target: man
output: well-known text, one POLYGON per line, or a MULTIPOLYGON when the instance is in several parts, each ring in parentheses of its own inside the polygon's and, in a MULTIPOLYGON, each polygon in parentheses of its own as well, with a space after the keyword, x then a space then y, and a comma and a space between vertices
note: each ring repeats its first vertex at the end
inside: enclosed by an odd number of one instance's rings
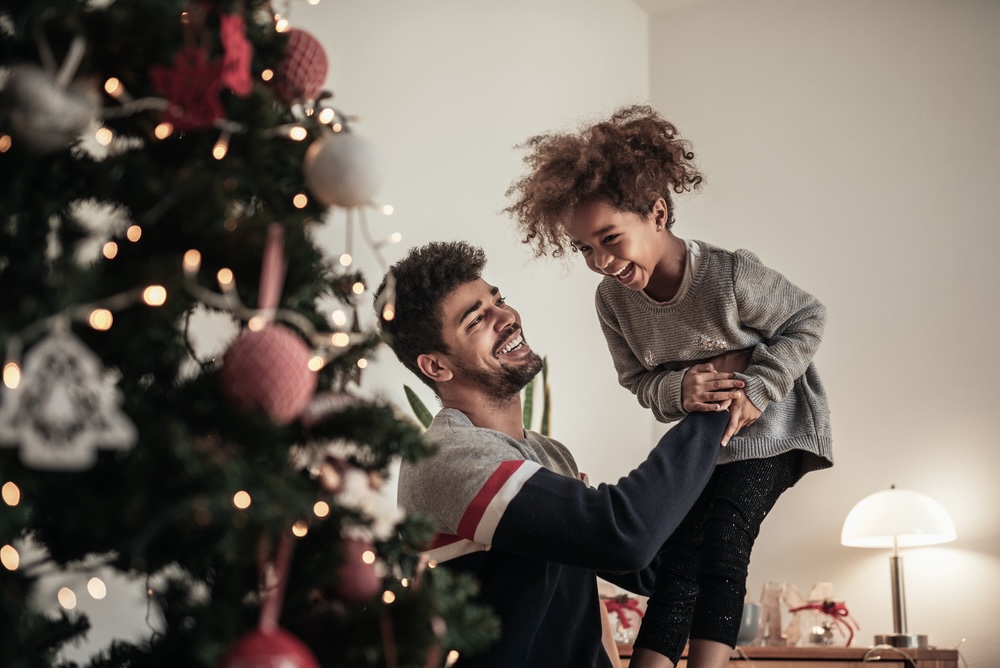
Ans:
MULTIPOLYGON (((398 359, 439 395, 443 406, 424 437, 439 450, 433 457, 400 468, 398 502, 409 513, 418 512, 435 519, 439 532, 427 554, 441 565, 475 574, 481 583, 481 600, 496 612, 502 623, 502 639, 484 655, 460 659, 461 665, 548 668, 616 665, 602 644, 602 609, 597 592, 597 574, 636 593, 649 593, 651 564, 660 546, 681 521, 711 476, 729 417, 725 411, 692 414, 669 431, 641 465, 616 484, 590 488, 581 480, 574 459, 564 445, 523 428, 519 391, 540 371, 542 362, 525 340, 519 315, 481 275, 486 259, 482 251, 463 242, 434 243, 415 249, 390 269, 395 292, 395 317, 379 320, 398 359)), ((728 405, 741 383, 730 374, 701 368, 708 381, 702 400, 728 405)), ((375 294, 376 305, 385 300, 388 276, 375 294)))

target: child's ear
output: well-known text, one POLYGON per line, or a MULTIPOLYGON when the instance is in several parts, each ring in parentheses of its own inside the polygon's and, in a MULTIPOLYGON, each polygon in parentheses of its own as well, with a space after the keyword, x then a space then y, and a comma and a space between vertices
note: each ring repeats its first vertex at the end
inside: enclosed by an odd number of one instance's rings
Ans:
POLYGON ((430 354, 421 354, 417 359, 417 366, 425 376, 436 382, 445 382, 449 380, 453 377, 453 373, 450 368, 447 361, 443 356, 436 353, 430 354))
POLYGON ((652 221, 656 227, 657 230, 660 230, 667 226, 667 222, 669 219, 669 210, 665 200, 662 198, 658 198, 654 203, 651 215, 652 217, 652 221))

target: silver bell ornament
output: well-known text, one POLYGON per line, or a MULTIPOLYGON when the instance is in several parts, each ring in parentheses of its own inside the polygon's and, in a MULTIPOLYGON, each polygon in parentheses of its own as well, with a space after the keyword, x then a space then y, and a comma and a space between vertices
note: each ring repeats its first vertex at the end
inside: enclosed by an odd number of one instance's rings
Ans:
POLYGON ((14 68, 7 83, 5 94, 7 113, 14 135, 25 142, 31 149, 41 153, 53 152, 64 148, 78 138, 91 122, 98 117, 101 107, 101 100, 95 82, 80 80, 65 86, 60 86, 55 75, 37 66, 24 65, 14 68))
POLYGON ((372 145, 365 139, 351 132, 344 131, 337 133, 329 133, 314 142, 305 153, 303 168, 307 186, 317 200, 327 206, 336 206, 351 208, 362 206, 370 202, 381 180, 377 155, 372 145))

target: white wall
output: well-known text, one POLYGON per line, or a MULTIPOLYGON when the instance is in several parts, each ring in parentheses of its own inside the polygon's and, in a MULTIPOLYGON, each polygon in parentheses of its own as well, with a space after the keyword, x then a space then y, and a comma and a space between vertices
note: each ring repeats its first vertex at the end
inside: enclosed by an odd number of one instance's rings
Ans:
POLYGON ((942 503, 956 522, 959 540, 946 546, 910 551, 905 557, 910 632, 927 633, 934 645, 960 648, 972 667, 996 665, 1000 642, 990 610, 1000 589, 1000 534, 995 512, 1000 503, 1000 445, 995 426, 1000 273, 995 256, 1000 243, 1000 122, 1000 2, 918 0, 704 0, 651 18, 651 98, 690 140, 707 175, 705 191, 678 202, 678 233, 733 248, 747 247, 828 304, 830 320, 817 363, 832 401, 836 464, 830 471, 811 474, 782 498, 763 527, 751 564, 749 593, 758 598, 765 579, 786 579, 807 591, 815 581, 830 581, 861 625, 860 644, 892 629, 887 552, 840 547, 838 532, 854 502, 891 484, 924 492, 942 503))
MULTIPOLYGON (((435 240, 464 239, 483 247, 489 259, 485 277, 501 287, 511 304, 521 312, 527 339, 535 350, 549 357, 554 405, 553 432, 577 453, 581 469, 602 479, 623 474, 645 456, 651 427, 642 410, 626 392, 607 392, 618 385, 593 312, 593 276, 582 267, 553 260, 535 261, 500 210, 506 205, 505 190, 522 171, 521 154, 512 147, 534 134, 574 124, 582 116, 602 115, 624 100, 645 100, 648 96, 648 16, 629 0, 561 0, 497 2, 434 0, 417 3, 377 0, 361 3, 321 2, 316 6, 294 3, 291 23, 312 32, 323 44, 331 61, 328 83, 341 110, 363 116, 355 128, 378 147, 384 166, 384 181, 378 196, 395 207, 393 216, 368 215, 375 237, 397 230, 405 236, 401 244, 384 249, 388 263, 399 259, 412 246, 435 240)), ((438 405, 433 395, 385 349, 365 373, 365 388, 385 393, 404 407, 403 382, 413 387, 434 411, 438 405)), ((344 215, 336 212, 321 234, 328 252, 338 256, 344 246, 344 215)), ((358 261, 373 283, 382 274, 375 260, 355 238, 358 261)))

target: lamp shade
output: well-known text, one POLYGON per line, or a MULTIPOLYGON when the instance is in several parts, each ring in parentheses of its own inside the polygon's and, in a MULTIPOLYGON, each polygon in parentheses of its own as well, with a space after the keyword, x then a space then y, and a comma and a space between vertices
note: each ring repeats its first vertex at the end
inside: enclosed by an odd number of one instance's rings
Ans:
POLYGON ((910 547, 935 544, 951 541, 956 538, 954 523, 942 506, 928 496, 915 491, 891 488, 865 497, 852 508, 844 522, 840 541, 844 546, 882 548, 892 548, 895 537, 898 547, 910 547))

